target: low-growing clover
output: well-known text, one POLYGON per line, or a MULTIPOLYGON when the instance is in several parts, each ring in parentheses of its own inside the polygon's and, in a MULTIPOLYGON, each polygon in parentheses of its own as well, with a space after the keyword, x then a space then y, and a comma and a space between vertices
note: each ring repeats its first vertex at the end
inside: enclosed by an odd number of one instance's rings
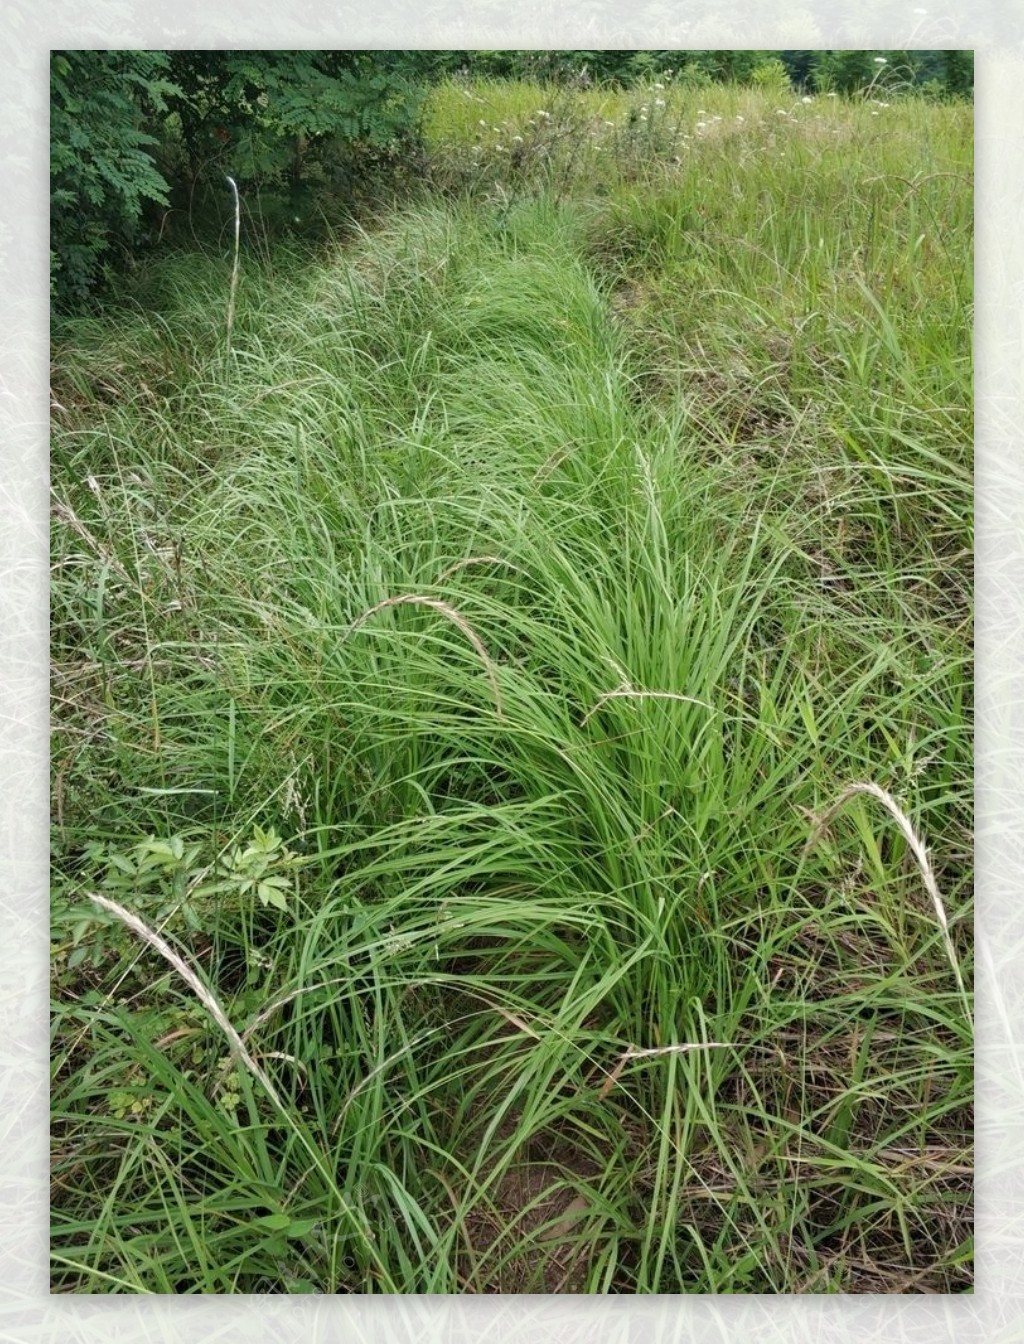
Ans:
POLYGON ((142 1120, 155 1102, 152 1094, 135 1092, 121 1089, 114 1089, 107 1095, 107 1108, 116 1119, 142 1120))

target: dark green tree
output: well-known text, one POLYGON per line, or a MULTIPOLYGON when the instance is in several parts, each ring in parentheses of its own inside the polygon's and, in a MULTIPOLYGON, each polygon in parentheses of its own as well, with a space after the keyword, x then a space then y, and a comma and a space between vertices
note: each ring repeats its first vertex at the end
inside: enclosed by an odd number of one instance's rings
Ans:
POLYGON ((834 92, 850 95, 861 91, 869 86, 877 73, 874 57, 876 53, 866 50, 854 50, 836 51, 828 50, 814 53, 810 65, 810 84, 818 92, 834 92))
POLYGON ((168 108, 168 100, 179 92, 169 77, 170 64, 166 52, 56 51, 51 53, 51 290, 59 300, 81 299, 98 280, 119 249, 129 248, 139 241, 146 205, 168 203, 168 184, 154 162, 152 151, 159 141, 154 131, 168 108))
POLYGON ((210 162, 244 182, 288 183, 295 188, 324 159, 397 147, 414 134, 420 100, 419 77, 428 63, 417 61, 418 53, 354 51, 178 51, 171 53, 171 72, 180 92, 175 104, 191 177, 196 178, 210 162))
POLYGON ((421 84, 432 54, 358 51, 200 51, 152 52, 56 51, 51 58, 51 287, 58 301, 80 300, 116 267, 117 256, 143 243, 152 207, 168 205, 175 189, 190 200, 196 181, 205 174, 223 195, 225 175, 293 196, 309 181, 321 181, 340 163, 360 171, 375 161, 397 156, 415 139, 421 84))
POLYGON ((974 51, 946 51, 941 53, 943 60, 943 70, 945 89, 949 97, 961 99, 973 99, 974 79, 974 51))

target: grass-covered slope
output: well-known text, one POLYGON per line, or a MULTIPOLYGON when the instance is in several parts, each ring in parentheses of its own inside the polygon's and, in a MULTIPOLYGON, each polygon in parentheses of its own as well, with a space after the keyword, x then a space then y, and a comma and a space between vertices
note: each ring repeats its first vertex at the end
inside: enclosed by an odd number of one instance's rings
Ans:
MULTIPOLYGON (((230 357, 223 342, 228 263, 193 254, 153 266, 129 306, 54 332, 54 1287, 61 1292, 734 1292, 963 1291, 970 1285, 970 925, 971 173, 968 113, 933 107, 795 103, 712 90, 668 99, 675 139, 635 143, 640 108, 606 108, 607 148, 576 104, 552 111, 549 149, 463 201, 429 197, 325 256, 244 263, 230 357), (142 918, 134 930, 91 892, 142 918)), ((438 94, 434 173, 443 186, 494 150, 446 111, 438 94)), ((528 134, 535 92, 491 90, 528 134)))

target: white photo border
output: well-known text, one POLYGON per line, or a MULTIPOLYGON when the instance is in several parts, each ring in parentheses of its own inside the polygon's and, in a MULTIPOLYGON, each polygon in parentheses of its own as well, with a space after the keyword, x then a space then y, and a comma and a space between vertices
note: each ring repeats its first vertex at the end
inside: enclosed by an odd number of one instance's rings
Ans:
POLYGON ((1016 887, 1022 867, 1022 652, 1024 620, 1024 457, 1018 446, 1024 415, 1024 12, 986 0, 968 10, 926 0, 916 6, 888 0, 807 0, 788 10, 766 0, 657 0, 525 1, 508 12, 499 0, 344 3, 324 11, 303 0, 234 0, 214 6, 186 0, 164 10, 131 0, 54 0, 44 7, 19 0, 0 9, 0 51, 6 95, 0 113, 0 277, 7 319, 0 331, 0 418, 4 444, 0 522, 0 866, 5 936, 0 942, 0 1074, 5 1102, 0 1130, 0 1338, 15 1341, 195 1340, 375 1341, 640 1341, 757 1339, 788 1341, 1007 1341, 1024 1336, 1024 1207, 1021 1153, 1024 1134, 1024 1062, 1016 1040, 1024 1006, 1024 918, 1016 887), (977 263, 976 493, 978 506, 978 697, 976 774, 979 892, 977 907, 977 1289, 958 1297, 510 1298, 206 1298, 184 1301, 48 1296, 47 1103, 48 916, 47 607, 48 54, 51 48, 290 48, 334 46, 401 49, 592 48, 972 48, 976 51, 977 263))

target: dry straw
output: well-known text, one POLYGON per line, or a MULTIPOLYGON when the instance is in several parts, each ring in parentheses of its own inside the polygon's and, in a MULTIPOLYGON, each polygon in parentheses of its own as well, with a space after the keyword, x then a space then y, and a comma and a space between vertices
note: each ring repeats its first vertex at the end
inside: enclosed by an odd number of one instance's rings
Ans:
MULTIPOLYGON (((311 994, 317 990, 350 982, 351 976, 342 976, 300 987, 274 1000, 258 1014, 242 1033, 240 1038, 244 1047, 253 1033, 281 1008, 302 995, 311 994)), ((233 1067, 230 1058, 221 1068, 213 1086, 214 1094, 222 1085, 233 1067)))
POLYGON ((855 796, 864 795, 875 798, 893 817, 916 859, 926 889, 932 901, 936 916, 944 941, 946 953, 955 976, 961 995, 966 999, 966 991, 950 934, 946 914, 925 844, 915 831, 910 821, 891 794, 872 782, 855 782, 846 786, 838 797, 818 820, 805 848, 805 856, 821 837, 832 819, 846 803, 855 796))
POLYGON ((276 1105, 281 1109, 281 1102, 269 1079, 247 1050, 241 1038, 230 1022, 217 1000, 179 954, 160 936, 135 915, 117 903, 97 894, 89 893, 89 900, 116 916, 141 939, 161 954, 187 983, 227 1038, 233 1054, 263 1086, 276 1105))
POLYGON ((234 196, 234 258, 230 286, 226 328, 227 350, 230 355, 236 295, 239 273, 240 213, 240 203, 238 189, 234 179, 229 176, 225 179, 231 186, 234 196))
POLYGON ((643 699, 658 699, 671 700, 698 705, 714 713, 714 707, 699 699, 679 693, 663 691, 646 691, 634 689, 627 684, 616 689, 603 693, 579 723, 581 728, 610 700, 618 698, 643 699))
POLYGON ((451 565, 440 574, 436 581, 439 585, 454 574, 467 566, 476 565, 496 565, 522 572, 519 567, 500 557, 488 555, 480 555, 468 557, 451 565))
POLYGON ((703 1050, 730 1048, 729 1044, 724 1042, 711 1041, 707 1042, 681 1043, 649 1048, 629 1046, 622 1052, 611 1071, 606 1078, 598 1095, 598 1100, 603 1100, 610 1094, 627 1063, 633 1060, 673 1054, 683 1054, 703 1050))

